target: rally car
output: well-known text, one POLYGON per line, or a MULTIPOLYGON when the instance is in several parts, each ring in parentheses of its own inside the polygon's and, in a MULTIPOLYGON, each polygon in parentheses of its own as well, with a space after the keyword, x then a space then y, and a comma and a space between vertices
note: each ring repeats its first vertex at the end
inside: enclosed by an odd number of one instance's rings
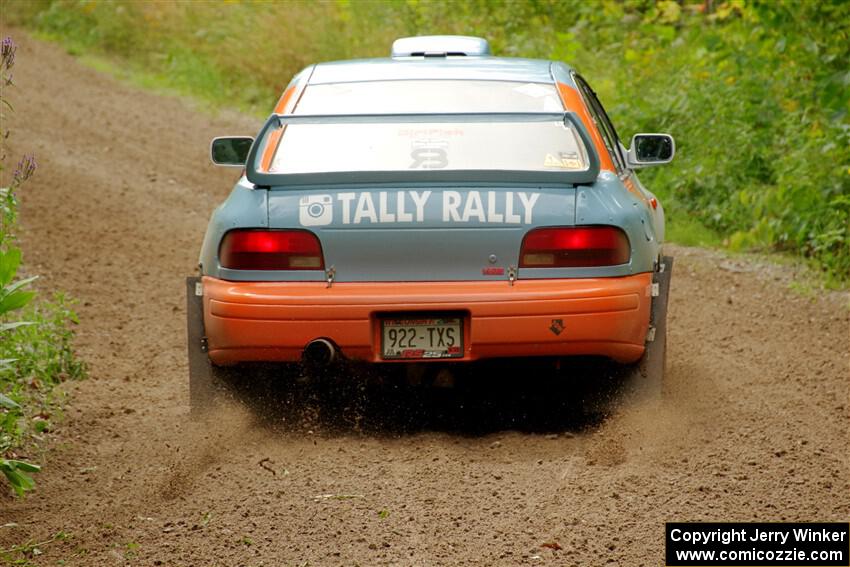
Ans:
POLYGON ((230 196, 213 212, 200 254, 200 277, 187 278, 191 401, 202 405, 222 369, 250 362, 308 363, 316 367, 354 359, 380 365, 407 363, 451 365, 502 357, 546 357, 556 360, 579 355, 606 357, 635 369, 647 383, 660 384, 666 343, 665 318, 671 259, 662 255, 664 216, 661 204, 637 179, 634 169, 671 161, 676 148, 667 134, 636 134, 626 149, 592 88, 572 67, 556 61, 493 57, 484 39, 452 35, 397 39, 388 58, 312 64, 294 77, 256 137, 221 137, 212 141, 211 156, 215 164, 244 168, 230 196))

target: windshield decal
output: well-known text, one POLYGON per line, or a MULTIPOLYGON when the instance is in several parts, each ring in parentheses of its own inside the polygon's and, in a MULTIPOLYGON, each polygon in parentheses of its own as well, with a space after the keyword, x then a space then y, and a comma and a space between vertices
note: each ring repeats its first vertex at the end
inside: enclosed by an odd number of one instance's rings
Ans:
POLYGON ((435 140, 426 140, 422 141, 413 141, 412 146, 411 157, 413 161, 409 167, 409 169, 423 168, 428 169, 441 169, 448 166, 448 143, 443 141, 435 140))
POLYGON ((581 168, 581 162, 577 153, 563 152, 559 152, 557 157, 550 153, 547 153, 543 163, 544 167, 552 167, 564 169, 573 169, 577 170, 581 168))

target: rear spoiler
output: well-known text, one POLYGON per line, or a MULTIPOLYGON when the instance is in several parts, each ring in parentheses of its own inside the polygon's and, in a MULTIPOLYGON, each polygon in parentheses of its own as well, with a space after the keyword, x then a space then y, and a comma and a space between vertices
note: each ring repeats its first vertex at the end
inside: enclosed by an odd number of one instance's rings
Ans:
POLYGON ((566 112, 479 113, 427 113, 314 115, 272 114, 259 133, 249 152, 246 164, 246 176, 251 183, 260 186, 288 186, 396 182, 478 182, 587 184, 595 182, 600 170, 599 157, 583 123, 575 113, 566 112), (580 171, 548 171, 492 169, 458 170, 418 169, 406 170, 297 173, 268 173, 258 169, 259 156, 263 154, 270 130, 277 129, 290 124, 363 124, 386 123, 436 123, 553 122, 557 121, 572 124, 578 133, 587 154, 588 168, 580 171))

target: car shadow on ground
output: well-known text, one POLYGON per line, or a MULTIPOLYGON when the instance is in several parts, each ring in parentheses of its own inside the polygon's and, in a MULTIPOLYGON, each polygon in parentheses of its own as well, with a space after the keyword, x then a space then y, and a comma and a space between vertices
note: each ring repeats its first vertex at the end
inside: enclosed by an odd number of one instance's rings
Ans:
POLYGON ((263 365, 235 367, 228 373, 223 385, 223 395, 247 407, 263 425, 276 430, 314 430, 332 434, 360 433, 395 436, 427 431, 436 431, 464 435, 481 435, 508 430, 538 433, 578 432, 596 428, 629 397, 628 373, 624 367, 599 359, 578 359, 556 365, 554 361, 528 360, 497 361, 470 365, 425 365, 408 369, 401 364, 378 368, 350 364, 311 372, 298 367, 263 365))

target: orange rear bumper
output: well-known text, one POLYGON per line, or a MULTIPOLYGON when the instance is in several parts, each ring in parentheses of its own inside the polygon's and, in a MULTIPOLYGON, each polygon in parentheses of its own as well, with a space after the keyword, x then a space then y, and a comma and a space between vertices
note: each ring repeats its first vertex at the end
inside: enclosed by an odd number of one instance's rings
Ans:
POLYGON ((245 361, 297 361, 306 345, 316 338, 332 339, 345 357, 381 363, 379 315, 418 312, 456 312, 464 315, 464 354, 457 361, 504 357, 585 355, 604 355, 621 362, 633 362, 643 355, 651 305, 651 273, 617 278, 541 280, 519 280, 511 287, 507 281, 469 282, 335 283, 330 289, 323 282, 236 282, 204 277, 204 323, 211 361, 222 365, 245 361), (559 333, 552 330, 554 320, 561 320, 563 328, 559 333))

